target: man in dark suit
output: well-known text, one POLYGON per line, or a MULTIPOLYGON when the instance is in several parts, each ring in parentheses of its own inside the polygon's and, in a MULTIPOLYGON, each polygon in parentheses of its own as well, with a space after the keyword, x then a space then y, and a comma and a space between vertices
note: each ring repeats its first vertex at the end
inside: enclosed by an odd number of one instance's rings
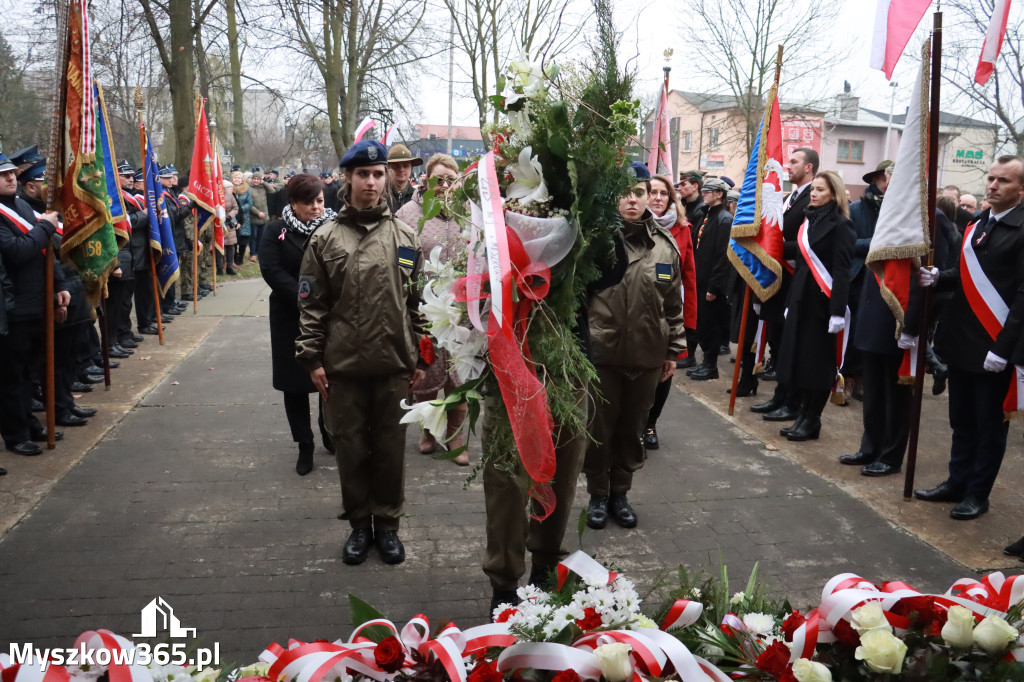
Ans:
MULTIPOLYGON (((820 160, 817 151, 804 147, 793 151, 788 161, 789 180, 793 188, 786 200, 783 222, 783 241, 795 243, 799 230, 805 219, 804 213, 810 202, 810 185, 819 167, 820 160)), ((791 279, 791 266, 784 265, 782 283, 778 292, 767 301, 760 304, 759 318, 766 322, 769 346, 773 355, 780 351, 785 315, 786 300, 791 279)), ((783 380, 776 385, 775 392, 770 400, 750 407, 752 412, 760 413, 766 421, 791 421, 798 416, 800 405, 800 393, 790 388, 783 380)), ((773 357, 772 362, 777 365, 778 358, 773 357)))
POLYGON ((955 291, 936 332, 936 346, 949 367, 949 411, 952 440, 948 479, 933 488, 914 491, 915 496, 926 501, 958 502, 949 515, 956 520, 974 519, 989 510, 988 498, 1004 457, 1008 430, 1003 403, 1015 373, 1014 365, 1009 365, 1024 329, 1024 204, 1024 158, 1003 155, 989 169, 985 197, 990 207, 967 230, 962 240, 960 259, 953 259, 950 268, 939 273, 936 269, 921 268, 921 284, 955 291), (961 273, 960 261, 966 262, 971 276, 961 273))

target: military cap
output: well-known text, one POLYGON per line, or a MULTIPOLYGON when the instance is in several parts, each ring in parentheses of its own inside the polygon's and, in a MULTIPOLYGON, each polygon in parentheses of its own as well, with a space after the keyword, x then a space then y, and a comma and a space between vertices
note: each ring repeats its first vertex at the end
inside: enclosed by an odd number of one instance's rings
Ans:
POLYGON ((680 176, 680 180, 686 180, 692 183, 700 185, 703 181, 704 173, 698 170, 687 170, 689 171, 682 172, 680 176))
POLYGON ((135 171, 130 163, 126 160, 121 160, 117 167, 117 171, 118 175, 124 176, 129 175, 133 175, 135 171))
POLYGON ((412 155, 411 151, 405 145, 399 144, 394 144, 388 152, 387 159, 387 163, 402 162, 411 162, 413 167, 421 165, 423 161, 421 157, 412 155))
POLYGON ((23 184, 33 181, 39 181, 45 179, 46 165, 46 160, 40 160, 31 164, 20 173, 17 180, 23 184))
POLYGON ((241 171, 241 166, 237 164, 233 164, 231 168, 231 172, 241 171))
POLYGON ((737 202, 740 197, 740 192, 736 190, 730 190, 727 194, 727 201, 737 202))
POLYGON ((879 174, 883 173, 889 168, 894 166, 894 162, 890 160, 883 160, 878 165, 874 171, 869 172, 861 177, 865 184, 871 184, 879 174))
POLYGON ((639 162, 632 162, 630 166, 631 173, 634 175, 637 180, 650 180, 651 175, 647 166, 639 162))
POLYGON ((388 154, 387 150, 380 142, 373 140, 363 140, 353 145, 345 154, 338 164, 342 168, 349 168, 381 164, 386 164, 388 160, 388 154))
POLYGON ((10 161, 14 164, 20 167, 43 160, 43 157, 38 154, 38 145, 33 145, 19 150, 10 157, 10 161))
POLYGON ((725 193, 729 192, 729 187, 721 178, 715 177, 709 177, 704 183, 701 188, 701 191, 719 191, 725 193))
POLYGON ((257 166, 252 168, 250 172, 253 174, 260 173, 262 176, 262 169, 257 166))
POLYGON ((134 176, 133 181, 138 182, 143 181, 145 178, 143 169, 137 169, 134 176))
POLYGON ((164 166, 159 169, 159 178, 169 178, 178 175, 178 170, 171 164, 167 164, 169 165, 164 166))
POLYGON ((275 169, 271 169, 267 171, 267 174, 272 174, 276 176, 280 176, 279 170, 275 169))
POLYGON ((0 153, 0 172, 5 172, 13 170, 17 170, 17 166, 4 154, 0 153))
POLYGON ((730 178, 726 176, 721 176, 720 179, 731 189, 735 187, 735 182, 730 178))

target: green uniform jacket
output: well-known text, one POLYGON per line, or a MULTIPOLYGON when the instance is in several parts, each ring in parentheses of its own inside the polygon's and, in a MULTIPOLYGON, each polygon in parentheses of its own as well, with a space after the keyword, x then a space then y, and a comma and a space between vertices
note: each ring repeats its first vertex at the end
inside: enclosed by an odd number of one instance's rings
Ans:
POLYGON ((250 185, 249 189, 252 200, 250 224, 262 225, 270 221, 270 215, 268 205, 268 196, 267 189, 265 185, 256 186, 250 185), (261 211, 266 217, 262 219, 257 216, 261 211))
POLYGON ((419 359, 419 337, 426 333, 425 319, 419 309, 421 299, 418 283, 423 262, 416 231, 393 217, 385 201, 380 201, 375 208, 359 210, 345 204, 335 220, 324 224, 310 236, 300 268, 298 289, 299 335, 296 341, 296 358, 309 372, 323 366, 328 375, 371 376, 413 372, 419 359))
POLYGON ((681 257, 674 239, 669 232, 657 225, 648 211, 640 223, 625 223, 623 230, 628 258, 628 266, 621 282, 594 295, 589 306, 592 360, 593 364, 636 369, 651 369, 663 366, 666 360, 675 360, 685 347, 685 337, 682 300, 681 257))

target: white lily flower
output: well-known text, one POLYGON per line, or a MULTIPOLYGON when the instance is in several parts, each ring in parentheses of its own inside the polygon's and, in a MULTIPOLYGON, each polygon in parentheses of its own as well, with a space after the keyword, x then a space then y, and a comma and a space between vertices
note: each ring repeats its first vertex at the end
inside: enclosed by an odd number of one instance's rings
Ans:
POLYGON ((486 363, 483 357, 487 340, 486 334, 474 329, 466 329, 467 335, 466 339, 460 343, 450 345, 445 348, 450 352, 454 370, 460 379, 465 382, 473 380, 480 377, 486 368, 486 363))
POLYGON ((540 162, 532 154, 532 146, 527 146, 520 152, 517 164, 511 165, 509 169, 515 180, 508 188, 507 195, 510 198, 518 199, 520 204, 524 205, 534 202, 541 202, 551 199, 544 182, 540 162))
POLYGON ((509 77, 504 95, 506 107, 518 102, 520 99, 532 97, 543 92, 545 75, 539 64, 531 61, 525 53, 521 53, 519 60, 511 63, 509 69, 509 77), (522 89, 522 94, 516 91, 516 85, 522 89))
POLYGON ((468 335, 468 331, 458 325, 461 313, 454 304, 454 300, 447 285, 432 280, 423 289, 423 301, 419 307, 420 311, 426 318, 432 334, 442 347, 446 347, 447 343, 463 338, 468 335))
POLYGON ((520 110, 508 112, 509 122, 512 128, 517 134, 521 138, 525 140, 530 138, 533 133, 529 115, 529 105, 527 104, 520 110))
POLYGON ((444 400, 444 393, 441 389, 436 400, 419 402, 410 404, 403 398, 399 405, 409 412, 400 419, 401 424, 418 423, 436 439, 442 440, 446 437, 448 420, 444 400))
POLYGON ((441 245, 436 245, 431 251, 428 257, 425 261, 423 267, 424 272, 430 274, 436 274, 441 272, 445 265, 441 261, 440 256, 442 249, 441 245))

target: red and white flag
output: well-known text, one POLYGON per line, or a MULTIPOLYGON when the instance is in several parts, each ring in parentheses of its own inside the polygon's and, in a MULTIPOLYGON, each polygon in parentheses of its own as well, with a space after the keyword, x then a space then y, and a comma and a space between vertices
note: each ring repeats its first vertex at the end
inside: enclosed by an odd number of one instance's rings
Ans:
POLYGON ((931 4, 931 0, 878 0, 873 36, 871 67, 883 70, 887 79, 891 80, 894 69, 905 48, 925 13, 931 4))
POLYGON ((666 175, 671 178, 673 174, 673 168, 671 154, 670 119, 667 102, 668 96, 668 89, 666 84, 662 89, 658 108, 652 131, 651 149, 647 165, 649 172, 653 175, 666 175))
POLYGON ((353 144, 358 143, 366 133, 377 124, 367 116, 360 122, 355 131, 353 140, 353 144))
POLYGON ((996 0, 991 19, 989 24, 976 71, 974 81, 981 86, 985 85, 994 71, 1005 35, 1007 28, 1011 0, 996 0))
POLYGON ((399 133, 399 126, 404 122, 400 119, 397 119, 386 131, 383 142, 386 147, 390 147, 397 141, 399 133))

